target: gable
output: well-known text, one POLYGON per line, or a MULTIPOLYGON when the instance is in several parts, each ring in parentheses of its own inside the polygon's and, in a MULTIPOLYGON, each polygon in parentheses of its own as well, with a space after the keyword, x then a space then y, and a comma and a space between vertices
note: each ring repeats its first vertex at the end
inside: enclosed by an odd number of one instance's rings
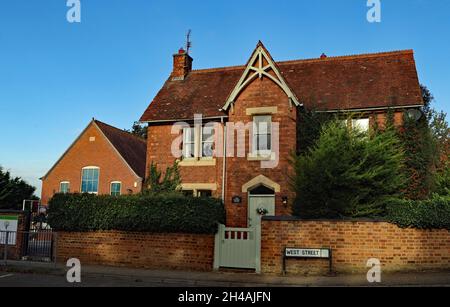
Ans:
POLYGON ((145 149, 142 153, 141 164, 144 166, 139 169, 133 169, 125 158, 113 144, 110 139, 110 135, 106 135, 101 127, 106 124, 93 120, 89 124, 80 134, 46 174, 40 179, 44 180, 51 174, 53 170, 61 164, 66 159, 73 159, 80 163, 78 157, 89 157, 88 152, 93 150, 88 147, 90 143, 95 144, 96 148, 101 148, 107 151, 101 154, 105 155, 104 158, 97 158, 98 161, 85 161, 91 163, 95 163, 104 159, 110 159, 113 157, 119 163, 123 163, 125 167, 129 169, 130 173, 139 178, 144 178, 145 172, 145 149), (144 172, 141 175, 140 172, 144 172))
POLYGON ((249 60, 244 72, 228 98, 223 108, 226 112, 232 103, 233 104, 240 93, 253 81, 258 78, 261 79, 265 77, 269 79, 279 86, 285 93, 293 104, 300 107, 300 104, 297 98, 287 84, 269 53, 260 41, 256 49, 249 60))

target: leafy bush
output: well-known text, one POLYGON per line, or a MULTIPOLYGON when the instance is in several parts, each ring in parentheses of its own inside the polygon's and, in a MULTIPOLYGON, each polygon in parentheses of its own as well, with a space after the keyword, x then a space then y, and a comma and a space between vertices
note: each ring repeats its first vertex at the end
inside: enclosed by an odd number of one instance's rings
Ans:
POLYGON ((413 200, 402 200, 398 199, 389 201, 387 206, 388 216, 388 220, 392 223, 396 224, 401 227, 405 228, 409 227, 423 229, 446 229, 450 230, 450 196, 444 196, 434 195, 431 199, 415 201, 413 200))
POLYGON ((450 162, 444 163, 444 167, 435 174, 435 185, 434 192, 440 195, 445 195, 450 196, 450 162))
POLYGON ((391 129, 371 135, 355 129, 349 129, 342 121, 334 120, 324 125, 318 140, 305 154, 293 158, 295 174, 291 181, 296 194, 293 210, 294 215, 304 218, 319 218, 368 217, 381 216, 385 215, 385 204, 387 199, 399 197, 405 180, 402 170, 403 160, 403 154, 396 133, 391 129))
POLYGON ((181 177, 178 166, 178 162, 174 162, 173 166, 168 166, 165 171, 162 177, 162 172, 158 170, 157 164, 152 161, 149 170, 149 175, 144 184, 143 194, 162 193, 170 193, 174 192, 178 190, 181 183, 181 177))
POLYGON ((406 112, 403 119, 403 128, 398 130, 398 134, 405 153, 405 173, 408 180, 405 191, 405 197, 414 200, 427 199, 430 195, 433 184, 433 176, 435 167, 439 159, 435 141, 431 132, 428 122, 424 116, 418 121, 407 117, 406 112))
POLYGON ((197 198, 189 197, 178 194, 158 194, 122 196, 118 197, 108 196, 98 196, 87 194, 57 194, 49 202, 48 221, 52 228, 58 231, 86 231, 109 230, 164 233, 215 233, 217 229, 217 223, 225 223, 225 211, 221 200, 210 198, 197 198))
POLYGON ((315 143, 319 139, 322 128, 325 124, 335 118, 334 114, 320 112, 316 112, 314 109, 310 110, 304 108, 300 108, 297 114, 297 154, 303 154, 307 152, 315 143))

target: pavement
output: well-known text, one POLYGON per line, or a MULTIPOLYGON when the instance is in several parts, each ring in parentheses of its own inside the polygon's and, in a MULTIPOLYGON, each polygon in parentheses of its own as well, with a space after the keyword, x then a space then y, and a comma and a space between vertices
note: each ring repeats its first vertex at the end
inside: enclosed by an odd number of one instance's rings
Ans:
POLYGON ((261 275, 245 272, 196 272, 152 270, 98 266, 82 266, 81 275, 81 283, 77 284, 68 283, 66 279, 67 267, 53 264, 15 261, 8 261, 8 267, 0 266, 0 287, 116 287, 335 287, 366 287, 409 286, 416 287, 429 286, 436 287, 441 286, 450 287, 450 271, 431 271, 400 273, 388 273, 382 274, 381 283, 369 283, 365 274, 340 274, 335 276, 261 275))

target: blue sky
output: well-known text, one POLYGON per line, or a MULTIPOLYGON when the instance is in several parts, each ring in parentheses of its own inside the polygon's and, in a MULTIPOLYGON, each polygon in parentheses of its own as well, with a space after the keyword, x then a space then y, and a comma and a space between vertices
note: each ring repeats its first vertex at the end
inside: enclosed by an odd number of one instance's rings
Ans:
POLYGON ((69 24, 66 19, 66 0, 0 0, 0 165, 37 186, 40 194, 39 180, 67 148, 93 117, 121 128, 128 128, 138 119, 171 71, 172 55, 183 45, 186 29, 192 29, 194 68, 203 68, 242 64, 246 62, 258 40, 263 41, 275 60, 283 60, 318 57, 323 52, 331 56, 406 49, 414 49, 420 81, 431 89, 437 100, 435 107, 450 112, 450 41, 448 37, 450 29, 450 0, 382 0, 382 21, 378 25, 366 21, 366 0, 260 1, 219 0, 161 1, 137 0, 81 0, 81 24, 69 24))

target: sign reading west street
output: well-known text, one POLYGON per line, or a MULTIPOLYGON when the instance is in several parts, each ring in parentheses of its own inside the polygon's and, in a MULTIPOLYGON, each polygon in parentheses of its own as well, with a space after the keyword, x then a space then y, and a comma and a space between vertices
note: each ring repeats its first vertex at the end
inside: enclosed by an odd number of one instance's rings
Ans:
POLYGON ((285 252, 285 256, 287 257, 302 258, 322 258, 326 259, 330 258, 330 254, 329 249, 308 249, 290 248, 286 248, 285 252))

